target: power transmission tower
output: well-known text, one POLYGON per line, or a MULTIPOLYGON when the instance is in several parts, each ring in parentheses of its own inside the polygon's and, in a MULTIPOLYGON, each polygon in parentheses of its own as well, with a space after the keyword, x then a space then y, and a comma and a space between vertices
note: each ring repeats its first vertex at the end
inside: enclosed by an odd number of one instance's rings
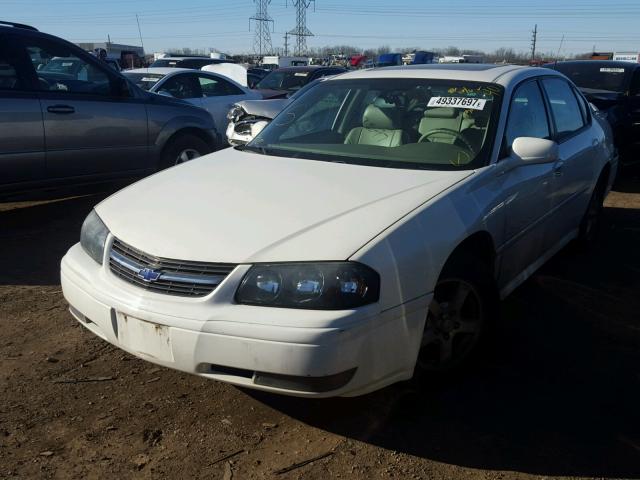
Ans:
POLYGON ((273 19, 268 15, 267 8, 271 1, 272 0, 253 0, 256 5, 256 14, 249 19, 255 21, 255 31, 253 48, 255 53, 261 56, 266 53, 271 53, 273 49, 271 40, 270 23, 273 24, 273 19))
POLYGON ((535 59, 535 55, 537 39, 537 24, 536 24, 532 33, 531 48, 532 46, 531 53, 531 61, 533 62, 535 59))
POLYGON ((296 36, 296 40, 295 55, 302 55, 307 51, 306 37, 313 35, 306 25, 306 12, 308 7, 313 3, 315 9, 315 0, 292 0, 292 4, 296 9, 296 27, 288 32, 289 35, 296 36))

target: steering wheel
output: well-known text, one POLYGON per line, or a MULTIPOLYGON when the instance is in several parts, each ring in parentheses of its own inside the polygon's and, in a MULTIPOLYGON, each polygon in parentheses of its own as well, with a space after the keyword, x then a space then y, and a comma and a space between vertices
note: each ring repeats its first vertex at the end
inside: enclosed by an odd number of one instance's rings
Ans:
POLYGON ((459 132, 451 129, 443 128, 438 128, 430 131, 426 133, 419 138, 418 143, 421 143, 425 141, 431 141, 429 138, 438 135, 442 135, 442 134, 451 136, 453 139, 452 145, 455 141, 459 140, 469 151, 475 155, 477 153, 474 148, 472 144, 468 141, 466 137, 459 132))

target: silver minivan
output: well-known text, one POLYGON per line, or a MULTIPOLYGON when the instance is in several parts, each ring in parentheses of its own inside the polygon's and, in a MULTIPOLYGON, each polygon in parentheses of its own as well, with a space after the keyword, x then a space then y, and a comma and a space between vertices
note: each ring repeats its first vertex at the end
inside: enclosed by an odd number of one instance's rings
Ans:
POLYGON ((210 114, 204 110, 179 100, 148 93, 137 87, 105 63, 67 41, 39 32, 33 27, 0 21, 0 194, 66 184, 88 183, 126 177, 139 177, 211 152, 224 144, 210 114))

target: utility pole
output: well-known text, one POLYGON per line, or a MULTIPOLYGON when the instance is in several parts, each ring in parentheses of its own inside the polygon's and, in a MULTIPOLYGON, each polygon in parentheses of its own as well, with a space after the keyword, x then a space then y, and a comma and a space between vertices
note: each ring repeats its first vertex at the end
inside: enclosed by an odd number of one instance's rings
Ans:
POLYGON ((302 55, 307 51, 306 37, 313 35, 306 25, 306 13, 307 9, 313 1, 315 9, 315 0, 292 0, 292 4, 296 9, 296 27, 288 32, 291 35, 296 36, 296 42, 295 55, 302 55))
POLYGON ((285 32, 284 39, 284 55, 285 57, 288 56, 288 39, 289 33, 287 32, 285 32))
POLYGON ((138 28, 141 45, 144 53, 144 45, 142 37, 141 31, 138 14, 136 14, 136 20, 138 28))
POLYGON ((558 51, 559 52, 557 52, 555 61, 556 61, 557 64, 557 60, 558 61, 562 46, 564 42, 565 36, 563 33, 559 46, 558 51))
POLYGON ((531 59, 532 63, 535 59, 535 57, 537 38, 537 24, 536 24, 533 31, 532 30, 531 51, 531 59))
POLYGON ((268 15, 267 8, 271 1, 272 0, 254 0, 256 7, 256 14, 248 20, 254 20, 256 25, 255 30, 254 43, 253 48, 255 53, 261 57, 266 53, 271 53, 273 49, 271 39, 269 24, 273 24, 273 19, 268 15))

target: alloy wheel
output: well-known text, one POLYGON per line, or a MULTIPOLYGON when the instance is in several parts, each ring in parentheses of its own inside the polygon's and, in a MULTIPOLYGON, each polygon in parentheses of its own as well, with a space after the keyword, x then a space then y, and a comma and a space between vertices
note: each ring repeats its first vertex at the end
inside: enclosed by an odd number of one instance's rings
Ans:
POLYGON ((175 164, 176 165, 192 160, 201 156, 199 152, 197 150, 193 149, 184 149, 178 154, 176 159, 175 164))
POLYGON ((438 283, 434 293, 434 298, 430 306, 425 325, 418 362, 418 366, 428 371, 446 371, 459 365, 465 361, 473 351, 480 338, 485 320, 484 315, 483 303, 480 294, 475 286, 463 279, 448 279, 438 283))

